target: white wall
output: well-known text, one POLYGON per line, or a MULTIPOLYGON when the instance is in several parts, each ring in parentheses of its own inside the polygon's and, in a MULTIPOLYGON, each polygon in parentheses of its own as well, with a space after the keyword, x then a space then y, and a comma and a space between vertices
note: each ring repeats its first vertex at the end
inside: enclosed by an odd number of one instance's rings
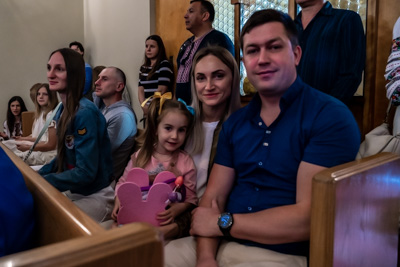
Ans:
POLYGON ((6 118, 7 105, 8 101, 12 96, 17 95, 22 97, 28 109, 32 110, 34 106, 29 97, 29 89, 34 83, 41 82, 47 82, 46 73, 46 66, 49 55, 53 50, 63 47, 67 47, 69 43, 74 40, 83 41, 84 36, 83 19, 83 0, 34 0, 0 0, 0 34, 1 38, 0 45, 0 114, 1 130, 3 122, 6 118))
POLYGON ((131 99, 131 103, 139 120, 142 116, 142 112, 138 102, 137 94, 138 72, 143 60, 145 39, 150 35, 150 1, 140 0, 84 0, 84 28, 85 54, 88 61, 93 67, 99 65, 119 67, 124 71, 127 77, 127 87, 130 93, 131 99))
POLYGON ((149 35, 154 27, 149 18, 155 14, 149 10, 154 9, 154 0, 50 0, 0 0, 0 7, 0 91, 0 130, 6 117, 8 99, 17 94, 22 97, 29 110, 33 110, 34 106, 29 97, 29 89, 36 82, 47 82, 46 73, 46 65, 49 55, 53 50, 63 47, 67 47, 72 40, 81 41, 85 47, 85 60, 93 66, 100 65, 113 65, 119 67, 126 73, 133 107, 139 119, 143 116, 137 100, 137 92, 138 72, 143 59, 145 38, 149 35))

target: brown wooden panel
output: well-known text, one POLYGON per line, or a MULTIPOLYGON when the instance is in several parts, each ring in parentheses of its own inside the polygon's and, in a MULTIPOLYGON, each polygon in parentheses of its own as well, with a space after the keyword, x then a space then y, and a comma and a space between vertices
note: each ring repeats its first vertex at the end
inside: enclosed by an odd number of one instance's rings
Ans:
POLYGON ((168 57, 172 56, 176 75, 176 61, 177 57, 180 47, 184 42, 188 38, 193 35, 185 28, 184 16, 190 4, 190 1, 174 0, 156 0, 155 9, 156 7, 156 34, 160 35, 163 40, 166 50, 168 57))
POLYGON ((310 266, 339 266, 343 267, 350 266, 396 266, 397 258, 400 185, 398 178, 400 174, 400 156, 389 153, 381 153, 381 154, 328 169, 317 174, 313 180, 310 249, 310 266))
POLYGON ((32 127, 34 119, 34 111, 26 111, 21 113, 22 127, 23 132, 22 136, 29 136, 32 132, 32 127))
POLYGON ((76 206, 68 198, 62 194, 45 180, 41 176, 1 143, 0 144, 1 147, 21 172, 24 178, 29 191, 32 193, 35 206, 35 216, 36 222, 35 235, 37 246, 47 245, 77 237, 88 236, 98 232, 104 231, 104 229, 76 206))
POLYGON ((107 231, 82 211, 65 196, 52 186, 0 142, 0 146, 22 173, 28 188, 33 196, 35 208, 35 242, 36 248, 0 258, 0 266, 153 266, 157 267, 163 265, 163 247, 162 240, 158 231, 150 225, 137 223, 128 225, 107 231))
POLYGON ((98 233, 92 236, 77 238, 47 246, 15 254, 0 258, 0 266, 35 266, 39 267, 68 266, 83 266, 87 267, 108 266, 138 266, 159 267, 163 266, 163 245, 159 234, 156 229, 147 224, 135 223, 100 233, 98 233))

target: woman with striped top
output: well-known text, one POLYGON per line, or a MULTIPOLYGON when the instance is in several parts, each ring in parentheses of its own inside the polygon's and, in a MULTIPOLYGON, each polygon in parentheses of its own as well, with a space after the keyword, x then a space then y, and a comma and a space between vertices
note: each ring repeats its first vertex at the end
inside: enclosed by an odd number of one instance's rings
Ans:
MULTIPOLYGON (((169 91, 172 91, 173 81, 173 68, 171 64, 167 59, 164 45, 162 40, 160 36, 156 35, 152 35, 147 38, 145 43, 146 47, 145 52, 144 62, 140 69, 139 77, 138 94, 138 98, 141 104, 146 99, 151 96, 156 92, 160 92, 162 94, 169 91)), ((144 118, 148 110, 147 109, 148 105, 143 106, 144 118)))

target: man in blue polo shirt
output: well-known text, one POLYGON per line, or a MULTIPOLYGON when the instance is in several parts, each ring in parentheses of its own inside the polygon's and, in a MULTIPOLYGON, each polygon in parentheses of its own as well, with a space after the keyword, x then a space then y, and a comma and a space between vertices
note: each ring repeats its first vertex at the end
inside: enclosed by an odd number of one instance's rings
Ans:
POLYGON ((351 113, 343 103, 307 85, 297 76, 296 69, 301 57, 301 49, 298 44, 296 27, 289 15, 270 9, 255 12, 243 27, 241 35, 241 44, 243 52, 243 60, 249 80, 259 92, 248 105, 232 115, 223 125, 219 138, 217 153, 207 187, 199 206, 193 213, 191 233, 196 239, 190 237, 185 240, 177 240, 167 244, 165 254, 167 266, 192 266, 197 258, 197 266, 307 266, 308 246, 310 231, 311 185, 312 177, 321 170, 353 160, 358 150, 360 142, 360 134, 356 123, 351 113))

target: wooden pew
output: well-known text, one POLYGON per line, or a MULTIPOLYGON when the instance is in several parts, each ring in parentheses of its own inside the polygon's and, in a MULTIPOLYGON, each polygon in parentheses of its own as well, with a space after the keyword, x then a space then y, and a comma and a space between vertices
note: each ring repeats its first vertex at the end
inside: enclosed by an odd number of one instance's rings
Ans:
POLYGON ((22 127, 23 134, 21 135, 25 137, 30 135, 32 132, 32 128, 34 120, 34 116, 35 112, 33 111, 26 111, 21 113, 22 127))
POLYGON ((400 190, 400 156, 389 153, 382 153, 371 157, 345 164, 322 171, 313 178, 311 224, 310 249, 310 267, 349 266, 396 266, 398 254, 398 233, 400 190))
POLYGON ((34 199, 36 220, 35 235, 36 248, 0 258, 0 266, 163 266, 163 246, 161 237, 158 231, 149 225, 137 223, 107 231, 94 221, 67 198, 52 186, 14 154, 10 151, 0 142, 0 146, 19 169, 24 177, 26 184, 34 199))

